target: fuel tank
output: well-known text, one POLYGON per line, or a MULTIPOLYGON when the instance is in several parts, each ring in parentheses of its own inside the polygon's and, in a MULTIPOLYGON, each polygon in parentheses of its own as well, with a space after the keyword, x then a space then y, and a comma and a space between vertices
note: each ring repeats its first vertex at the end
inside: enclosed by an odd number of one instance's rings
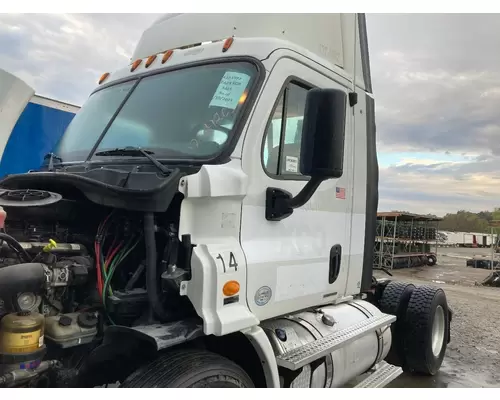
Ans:
MULTIPOLYGON (((314 310, 299 313, 263 322, 261 325, 270 340, 277 357, 293 349, 350 327, 366 319, 382 315, 381 311, 372 304, 362 300, 355 300, 350 302, 322 307, 314 310)), ((392 342, 391 331, 387 328, 366 334, 331 353, 314 366, 306 365, 297 377, 283 372, 280 377, 282 386, 305 388, 310 387, 318 388, 331 387, 341 387, 356 377, 364 373, 386 357, 392 342)))

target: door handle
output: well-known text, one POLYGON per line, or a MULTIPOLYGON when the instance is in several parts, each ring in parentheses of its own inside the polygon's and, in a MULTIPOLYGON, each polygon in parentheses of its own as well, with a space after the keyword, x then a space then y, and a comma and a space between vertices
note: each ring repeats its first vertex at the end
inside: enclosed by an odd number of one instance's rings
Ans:
POLYGON ((334 283, 338 277, 340 272, 341 262, 341 256, 342 250, 341 245, 337 244, 332 247, 330 251, 329 272, 328 280, 329 284, 334 283))

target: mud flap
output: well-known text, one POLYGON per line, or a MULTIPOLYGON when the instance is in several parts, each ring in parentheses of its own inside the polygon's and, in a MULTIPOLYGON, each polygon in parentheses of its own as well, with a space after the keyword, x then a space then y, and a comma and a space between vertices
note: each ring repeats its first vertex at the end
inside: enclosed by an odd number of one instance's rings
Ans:
POLYGON ((453 312, 451 308, 448 305, 448 319, 449 317, 448 326, 449 326, 448 331, 447 343, 448 345, 451 341, 451 324, 453 316, 453 312))

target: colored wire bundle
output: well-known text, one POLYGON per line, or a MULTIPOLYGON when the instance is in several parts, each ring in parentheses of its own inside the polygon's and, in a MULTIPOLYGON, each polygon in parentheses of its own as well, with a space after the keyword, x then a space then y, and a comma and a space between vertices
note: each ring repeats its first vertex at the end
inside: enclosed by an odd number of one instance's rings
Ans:
MULTIPOLYGON (((108 233, 113 222, 110 218, 112 213, 105 218, 99 226, 94 244, 94 249, 96 258, 97 280, 97 289, 102 302, 104 310, 107 311, 106 302, 107 296, 112 295, 113 291, 111 286, 111 282, 115 272, 119 266, 135 248, 138 244, 142 235, 136 236, 131 236, 126 242, 123 240, 117 240, 116 234, 112 242, 109 246, 105 246, 106 238, 109 236, 108 233)), ((109 321, 113 322, 108 314, 109 321)))

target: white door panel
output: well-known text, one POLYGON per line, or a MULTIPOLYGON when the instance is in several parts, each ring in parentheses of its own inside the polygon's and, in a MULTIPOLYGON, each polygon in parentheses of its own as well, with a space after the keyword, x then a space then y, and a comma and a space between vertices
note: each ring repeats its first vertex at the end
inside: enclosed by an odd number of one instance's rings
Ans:
MULTIPOLYGON (((284 157, 279 170, 287 174, 286 179, 276 177, 266 172, 262 163, 263 138, 271 116, 278 99, 285 83, 292 77, 300 77, 300 81, 321 88, 334 88, 348 90, 331 79, 289 58, 283 58, 277 62, 271 73, 265 88, 266 95, 261 97, 247 130, 242 158, 242 166, 249 179, 248 193, 243 202, 241 229, 241 243, 247 262, 247 299, 250 310, 261 320, 277 315, 331 301, 343 296, 347 279, 350 249, 352 175, 349 168, 351 159, 351 111, 347 106, 344 173, 341 178, 324 181, 309 201, 302 207, 294 210, 292 215, 278 222, 270 222, 265 219, 266 188, 271 187, 280 188, 296 195, 305 184, 305 180, 296 180, 293 163, 297 163, 296 153, 288 160, 284 157), (337 279, 329 284, 330 252, 333 245, 340 245, 342 249, 341 267, 337 279), (336 187, 345 189, 345 198, 336 198, 336 187)), ((300 113, 299 97, 289 94, 291 112, 300 113)), ((298 126, 296 115, 290 117, 292 130, 298 126)), ((294 132, 287 128, 285 137, 288 142, 294 136, 294 132)), ((271 149, 265 152, 266 159, 277 152, 271 149)))

